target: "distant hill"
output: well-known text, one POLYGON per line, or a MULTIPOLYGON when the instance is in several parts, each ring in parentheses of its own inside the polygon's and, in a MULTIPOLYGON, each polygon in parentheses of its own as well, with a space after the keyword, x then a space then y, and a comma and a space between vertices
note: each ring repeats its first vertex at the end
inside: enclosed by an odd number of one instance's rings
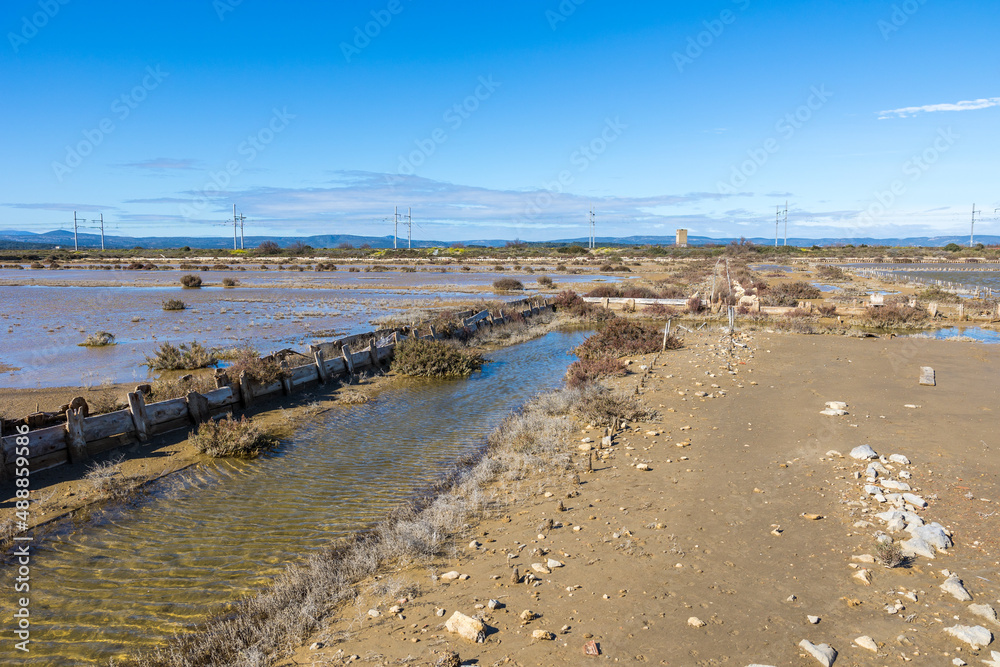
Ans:
MULTIPOLYGON (((789 238, 787 244, 802 247, 856 245, 906 247, 941 247, 950 243, 967 246, 968 236, 936 236, 878 239, 869 237, 853 238, 789 238)), ((243 240, 246 248, 255 248, 264 241, 273 241, 283 248, 298 242, 317 248, 334 248, 346 243, 356 248, 366 244, 374 248, 393 248, 393 237, 330 234, 307 236, 248 236, 243 240)), ((178 248, 186 246, 210 249, 225 249, 233 247, 233 237, 135 237, 106 235, 105 246, 110 249, 138 248, 178 248)), ((60 230, 38 233, 15 230, 0 230, 0 248, 50 248, 54 246, 73 247, 74 240, 72 231, 60 230)), ((597 237, 598 245, 674 245, 674 236, 629 236, 625 237, 597 237)), ((690 236, 688 241, 691 246, 722 245, 738 239, 690 236)), ((100 234, 80 233, 78 237, 80 248, 99 248, 101 243, 100 234)), ((505 239, 461 240, 467 246, 502 247, 510 241, 505 239)), ((446 247, 454 242, 437 240, 412 240, 413 248, 446 247)), ((587 238, 549 240, 543 243, 558 245, 587 245, 587 238)), ((976 241, 989 245, 1000 244, 1000 236, 984 236, 977 237, 976 241)), ((758 245, 773 246, 774 239, 756 237, 747 239, 758 245)), ((406 239, 399 239, 399 247, 406 248, 406 239)))

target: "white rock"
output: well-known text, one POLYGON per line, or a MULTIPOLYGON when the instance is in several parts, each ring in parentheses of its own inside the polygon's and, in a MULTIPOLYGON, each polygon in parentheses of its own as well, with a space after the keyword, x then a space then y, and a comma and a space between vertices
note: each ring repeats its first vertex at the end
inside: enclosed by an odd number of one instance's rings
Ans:
POLYGON ((547 567, 551 569, 559 568, 564 567, 564 563, 554 559, 548 559, 546 563, 547 567))
POLYGON ((856 580, 866 586, 870 586, 872 581, 872 577, 870 569, 862 568, 855 572, 853 576, 856 580))
POLYGON ((898 517, 893 520, 887 523, 886 530, 889 532, 900 532, 906 529, 906 524, 902 517, 898 517))
POLYGON ((911 487, 907 483, 889 479, 882 480, 881 484, 884 488, 889 489, 896 491, 910 491, 911 487))
POLYGON ((469 543, 468 547, 471 549, 476 549, 482 545, 476 540, 474 540, 469 543))
POLYGON ((993 641, 993 635, 989 630, 982 626, 971 626, 955 625, 944 630, 959 640, 969 644, 975 649, 987 646, 993 641))
POLYGON ((857 460, 868 460, 875 459, 879 456, 868 444, 853 448, 850 453, 851 457, 857 460))
POLYGON ((550 574, 550 570, 545 564, 539 563, 532 563, 531 568, 536 572, 542 574, 550 574))
POLYGON ((919 496, 909 493, 904 493, 902 498, 905 502, 918 508, 923 508, 927 507, 928 503, 923 499, 919 496))
POLYGON ((881 492, 874 494, 873 498, 876 502, 880 503, 884 503, 886 502, 886 498, 881 492))
POLYGON ((996 611, 988 604, 973 604, 968 607, 969 612, 988 620, 994 623, 998 623, 998 619, 996 611))
POLYGON ((537 629, 532 632, 532 638, 535 640, 555 640, 555 634, 550 632, 543 629, 537 629))
POLYGON ((703 627, 707 625, 704 621, 696 617, 690 617, 687 622, 689 626, 697 628, 703 627))
POLYGON ((829 401, 824 404, 829 408, 835 410, 845 410, 848 406, 847 402, 835 401, 829 401))
POLYGON ((378 618, 382 614, 376 609, 370 609, 367 613, 369 617, 374 618, 378 618))
POLYGON ((811 624, 818 624, 821 619, 817 616, 809 615, 808 614, 807 619, 811 624))
POLYGON ((826 457, 831 458, 844 458, 843 454, 836 450, 830 450, 826 452, 826 457))
POLYGON ((639 463, 635 465, 636 469, 644 471, 648 471, 652 469, 651 468, 648 464, 644 463, 639 463))
POLYGON ((955 657, 951 663, 957 667, 963 667, 968 664, 963 660, 960 658, 955 657))
POLYGON ((960 601, 970 601, 973 599, 964 586, 961 580, 957 575, 951 574, 941 586, 940 584, 940 589, 947 593, 951 594, 954 598, 960 601))
POLYGON ((899 519, 903 519, 905 515, 901 512, 897 510, 887 510, 887 511, 875 514, 876 518, 878 518, 888 523, 894 520, 899 519))
POLYGON ((936 550, 922 538, 914 537, 900 542, 900 547, 904 556, 920 556, 932 559, 936 558, 936 550))
POLYGON ((1000 667, 1000 652, 996 651, 991 651, 992 660, 988 661, 984 660, 983 663, 990 667, 1000 667))
POLYGON ((854 643, 858 646, 877 653, 878 649, 877 643, 869 636, 860 636, 855 639, 854 643))
POLYGON ((926 525, 920 525, 908 526, 907 530, 916 538, 922 539, 930 545, 943 552, 954 545, 945 528, 938 523, 934 522, 926 525))
POLYGON ((890 455, 889 460, 895 463, 906 465, 910 464, 910 460, 906 456, 899 454, 890 455))
POLYGON ((839 409, 825 409, 820 412, 820 414, 828 416, 843 416, 848 414, 847 411, 839 409))
POLYGON ((876 477, 880 475, 885 476, 890 476, 892 473, 879 462, 876 461, 869 464, 866 469, 866 474, 871 477, 876 477))
POLYGON ((863 487, 864 492, 869 495, 874 495, 880 492, 880 489, 877 485, 868 484, 863 487))
POLYGON ((460 573, 456 571, 451 571, 440 575, 440 579, 446 581, 454 581, 460 577, 460 573))
POLYGON ((485 625, 479 620, 456 611, 445 624, 446 629, 450 632, 457 634, 464 639, 473 643, 483 643, 485 639, 485 625))
POLYGON ((816 645, 804 639, 798 645, 812 656, 819 662, 827 667, 831 667, 834 663, 838 654, 833 648, 826 644, 816 645))

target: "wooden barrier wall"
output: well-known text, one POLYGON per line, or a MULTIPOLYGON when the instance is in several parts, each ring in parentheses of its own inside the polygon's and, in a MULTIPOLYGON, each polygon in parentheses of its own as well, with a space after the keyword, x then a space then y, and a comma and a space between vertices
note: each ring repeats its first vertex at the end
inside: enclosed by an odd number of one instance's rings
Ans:
MULTIPOLYGON (((152 436, 172 431, 192 428, 211 418, 248 408, 258 401, 291 394, 305 387, 321 384, 345 374, 349 375, 384 364, 390 360, 397 342, 408 336, 419 336, 420 326, 412 330, 383 330, 352 336, 310 347, 308 356, 314 358, 312 363, 286 369, 282 380, 267 386, 258 385, 244 375, 231 379, 231 386, 223 386, 204 394, 192 392, 186 396, 147 405, 141 390, 127 394, 129 408, 109 413, 84 417, 81 408, 69 408, 65 423, 31 430, 28 434, 30 452, 26 466, 34 473, 68 463, 80 463, 99 453, 122 446, 145 442, 152 436)), ((10 479, 16 464, 16 434, 0 438, 0 480, 10 479)), ((468 311, 458 315, 464 326, 471 329, 508 321, 509 317, 502 311, 497 313, 468 311)), ((504 310, 511 309, 526 317, 552 309, 545 299, 528 298, 504 304, 504 310)), ((426 338, 444 338, 428 325, 426 338)))

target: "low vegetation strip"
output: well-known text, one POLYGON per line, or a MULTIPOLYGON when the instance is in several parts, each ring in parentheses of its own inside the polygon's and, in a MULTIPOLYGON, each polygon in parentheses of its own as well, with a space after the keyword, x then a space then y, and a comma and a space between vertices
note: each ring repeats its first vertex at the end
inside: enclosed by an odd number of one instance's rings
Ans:
MULTIPOLYGON (((618 358, 623 356, 645 354, 660 351, 664 344, 664 337, 659 328, 648 324, 622 318, 615 318, 610 321, 596 334, 588 338, 574 351, 583 361, 604 358, 618 358)), ((677 336, 671 335, 666 338, 666 349, 678 349, 682 344, 677 336)))
POLYGON ((199 452, 215 457, 255 458, 276 444, 276 439, 265 431, 257 422, 244 416, 240 420, 228 417, 215 421, 209 421, 200 425, 197 431, 191 433, 190 439, 199 452))
POLYGON ((445 342, 417 339, 406 339, 397 345, 391 367, 394 372, 409 376, 442 378, 449 377, 464 377, 481 369, 485 360, 480 354, 459 349, 445 342))

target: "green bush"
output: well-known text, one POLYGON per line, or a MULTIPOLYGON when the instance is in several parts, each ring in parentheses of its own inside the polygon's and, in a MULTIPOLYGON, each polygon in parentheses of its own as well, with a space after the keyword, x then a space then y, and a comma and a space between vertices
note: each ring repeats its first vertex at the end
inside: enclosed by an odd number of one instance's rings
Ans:
POLYGON ((217 363, 217 358, 211 351, 196 342, 175 347, 169 343, 163 343, 152 357, 146 356, 145 364, 151 369, 164 371, 175 370, 192 370, 211 366, 217 363))
POLYGON ((393 371, 410 376, 433 377, 459 377, 466 376, 481 369, 485 359, 481 355, 460 350, 444 342, 415 339, 407 339, 397 345, 391 367, 393 371))
POLYGON ((244 417, 238 420, 227 417, 220 420, 207 422, 200 425, 197 431, 190 434, 190 440, 200 452, 216 457, 254 458, 275 445, 277 441, 265 432, 257 423, 244 417))

